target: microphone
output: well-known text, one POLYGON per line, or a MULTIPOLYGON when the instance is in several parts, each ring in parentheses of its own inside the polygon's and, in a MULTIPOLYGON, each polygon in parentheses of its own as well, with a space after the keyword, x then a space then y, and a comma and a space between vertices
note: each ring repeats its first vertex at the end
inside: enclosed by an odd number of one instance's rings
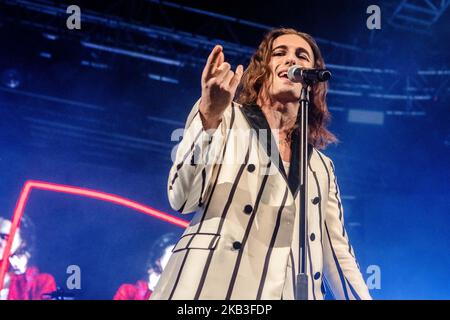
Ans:
POLYGON ((292 65, 288 70, 288 78, 293 82, 301 82, 307 84, 305 85, 310 85, 314 84, 318 82, 323 82, 328 81, 331 77, 331 72, 327 69, 307 69, 296 65, 292 65))

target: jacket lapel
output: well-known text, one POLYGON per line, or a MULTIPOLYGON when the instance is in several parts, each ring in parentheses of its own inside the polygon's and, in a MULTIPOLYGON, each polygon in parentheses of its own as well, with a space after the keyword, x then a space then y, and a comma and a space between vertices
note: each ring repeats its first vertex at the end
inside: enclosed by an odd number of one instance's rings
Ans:
POLYGON ((251 105, 244 105, 241 109, 245 117, 250 125, 256 132, 258 140, 260 144, 269 158, 273 164, 275 164, 282 175, 287 181, 287 177, 286 173, 282 164, 282 160, 278 149, 276 145, 276 142, 266 118, 258 105, 255 104, 251 105))
MULTIPOLYGON (((297 193, 299 190, 299 164, 300 166, 299 160, 300 138, 299 134, 300 130, 295 130, 292 137, 291 146, 291 161, 288 180, 289 187, 295 199, 297 193)), ((308 145, 308 164, 310 163, 313 147, 309 142, 308 145)))
MULTIPOLYGON (((258 140, 267 155, 270 159, 272 163, 276 165, 279 171, 289 186, 290 190, 294 196, 294 198, 299 189, 299 146, 300 138, 297 130, 294 131, 291 146, 292 151, 291 155, 289 176, 286 174, 279 151, 269 125, 265 116, 260 107, 255 104, 249 104, 241 107, 242 112, 251 127, 256 131, 258 140), (271 153, 273 149, 275 152, 271 153)), ((308 163, 309 163, 313 149, 311 144, 308 144, 308 163)))

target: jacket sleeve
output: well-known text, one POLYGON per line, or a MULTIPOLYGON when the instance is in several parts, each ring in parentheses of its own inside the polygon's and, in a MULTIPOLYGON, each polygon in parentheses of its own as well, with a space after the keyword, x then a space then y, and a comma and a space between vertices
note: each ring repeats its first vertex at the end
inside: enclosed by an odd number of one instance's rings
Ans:
POLYGON ((218 129, 206 132, 204 129, 198 108, 199 101, 197 101, 189 115, 187 120, 182 139, 177 148, 175 154, 172 154, 173 164, 170 171, 168 181, 168 196, 171 207, 181 213, 185 214, 199 210, 203 205, 208 195, 209 187, 215 164, 219 161, 223 148, 226 129, 226 110, 218 129))
POLYGON ((340 192, 335 173, 335 169, 332 161, 328 158, 329 186, 328 202, 326 206, 326 211, 324 237, 324 274, 330 285, 336 299, 371 299, 368 289, 360 271, 353 248, 350 244, 349 239, 344 224, 344 215, 342 203, 340 197, 340 192))

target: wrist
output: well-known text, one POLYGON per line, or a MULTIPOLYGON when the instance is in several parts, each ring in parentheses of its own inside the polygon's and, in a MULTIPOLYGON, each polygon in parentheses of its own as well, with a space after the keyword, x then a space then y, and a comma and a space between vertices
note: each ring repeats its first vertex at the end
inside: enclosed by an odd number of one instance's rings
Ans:
POLYGON ((205 106, 203 100, 201 100, 199 104, 199 111, 204 130, 215 129, 219 126, 222 116, 222 114, 219 114, 209 111, 213 109, 213 108, 205 106))
POLYGON ((203 111, 199 111, 200 115, 200 116, 204 130, 215 129, 217 129, 221 122, 222 118, 220 115, 214 115, 202 112, 203 111))

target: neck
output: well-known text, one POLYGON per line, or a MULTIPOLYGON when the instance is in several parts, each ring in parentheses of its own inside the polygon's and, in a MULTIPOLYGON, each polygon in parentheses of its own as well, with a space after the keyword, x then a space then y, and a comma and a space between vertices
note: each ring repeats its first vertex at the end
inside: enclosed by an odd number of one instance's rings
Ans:
POLYGON ((273 129, 277 129, 280 130, 280 133, 288 133, 294 128, 296 121, 298 111, 299 107, 299 101, 293 102, 270 101, 266 99, 258 99, 257 103, 261 106, 261 109, 266 117, 270 127, 273 129))

